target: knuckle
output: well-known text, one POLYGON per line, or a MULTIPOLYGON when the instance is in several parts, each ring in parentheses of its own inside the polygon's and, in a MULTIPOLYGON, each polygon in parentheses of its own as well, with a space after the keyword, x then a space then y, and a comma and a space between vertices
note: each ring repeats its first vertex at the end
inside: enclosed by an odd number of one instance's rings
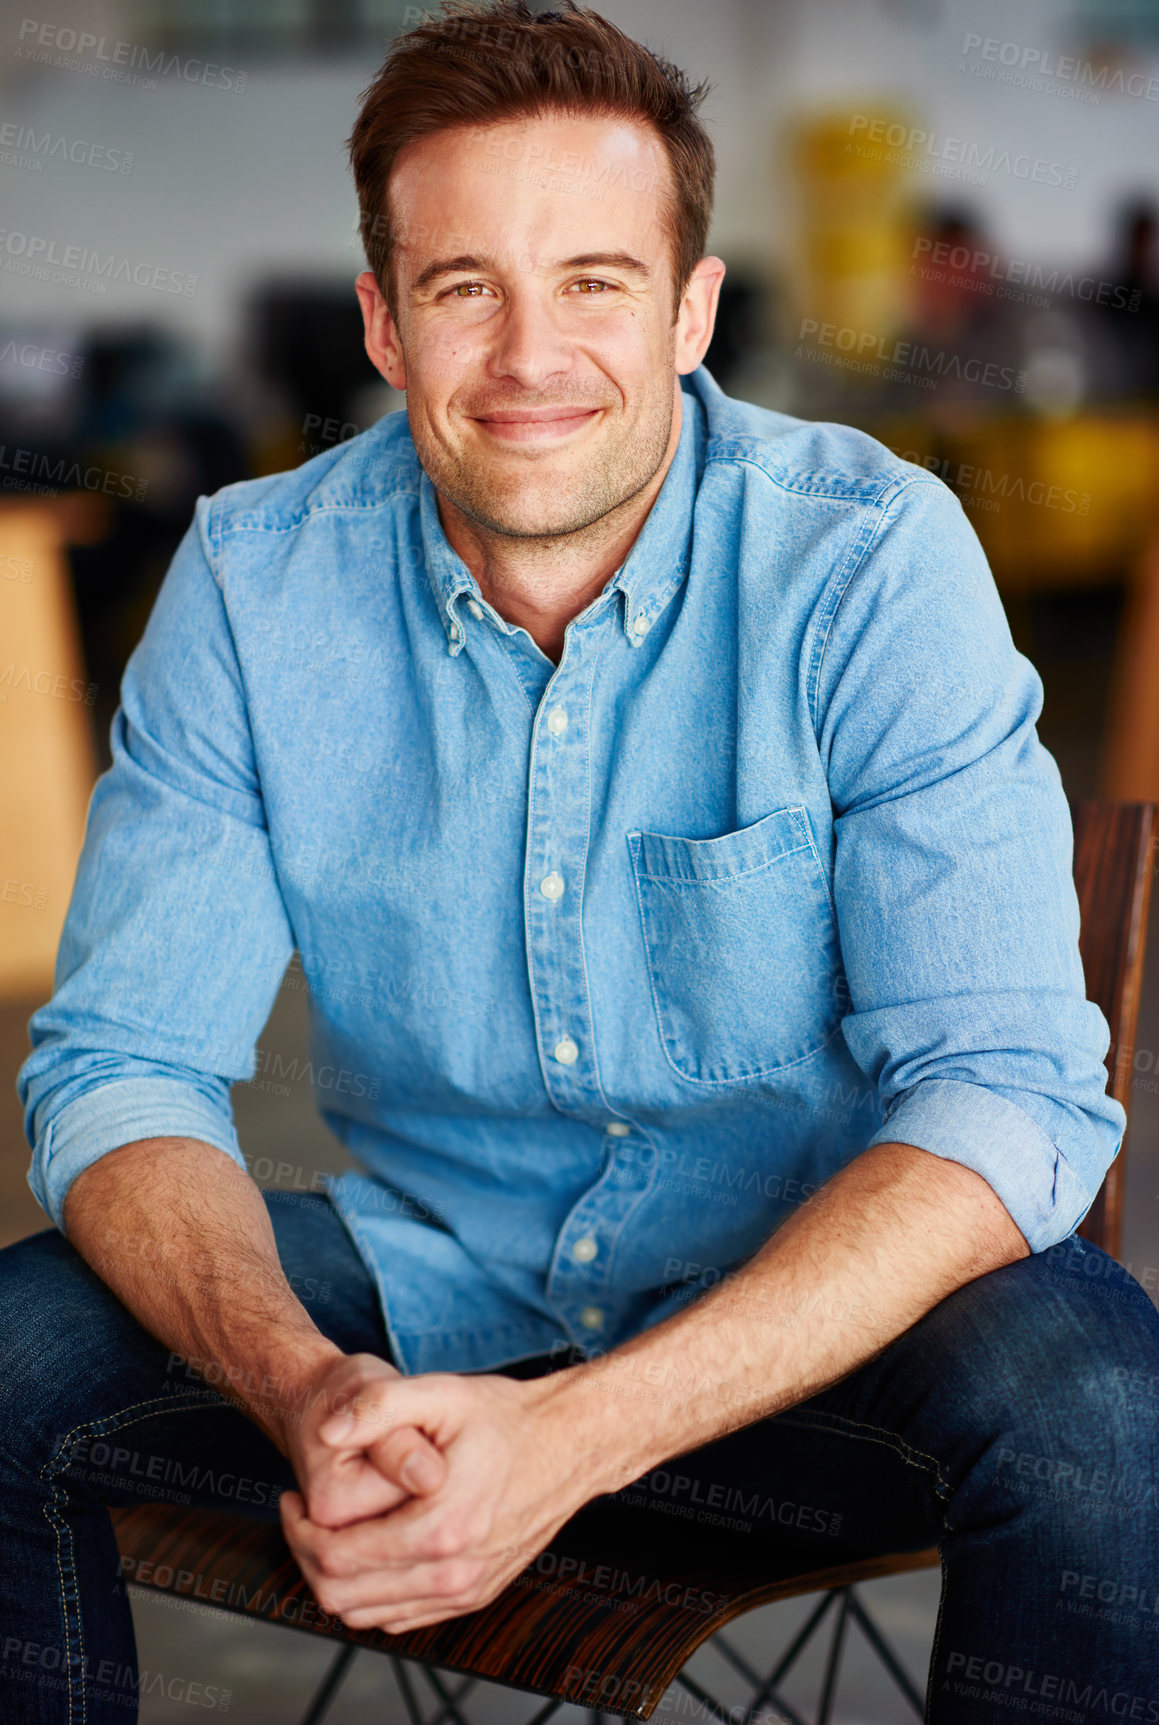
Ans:
POLYGON ((439 1566, 437 1588, 440 1597, 451 1599, 471 1595, 479 1579, 479 1566, 477 1562, 463 1559, 457 1559, 439 1566))
POLYGON ((457 1558, 464 1549, 465 1539, 462 1528, 456 1522, 447 1522, 432 1530, 430 1536, 430 1554, 435 1560, 457 1558))
POLYGON ((329 1483, 313 1494, 310 1505, 310 1518, 317 1527, 326 1528, 334 1517, 340 1512, 340 1502, 338 1493, 329 1483))
POLYGON ((336 1579, 344 1574, 344 1567, 338 1554, 328 1542, 322 1541, 314 1555, 315 1566, 320 1576, 330 1579, 336 1579))

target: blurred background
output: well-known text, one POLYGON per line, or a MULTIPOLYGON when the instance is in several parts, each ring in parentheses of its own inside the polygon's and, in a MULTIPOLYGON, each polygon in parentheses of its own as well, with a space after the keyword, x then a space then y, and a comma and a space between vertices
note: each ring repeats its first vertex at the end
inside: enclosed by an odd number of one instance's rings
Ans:
MULTIPOLYGON (((1159 797, 1159 0, 670 0, 606 0, 606 15, 714 86, 704 111, 719 153, 718 200, 710 246, 729 266, 708 367, 727 392, 794 415, 851 422, 942 477, 958 494, 989 555, 1015 638, 1045 681, 1041 732, 1071 796, 1159 797)), ((93 780, 104 769, 121 673, 198 496, 240 479, 294 466, 404 405, 366 361, 353 282, 363 263, 343 142, 388 40, 423 14, 391 0, 56 0, 33 18, 10 12, 0 30, 0 1053, 0 1244, 46 1225, 24 1182, 29 1155, 14 1089, 30 1014, 47 996, 93 780)), ((228 1688, 231 1710, 249 1722, 291 1719, 329 1654, 309 1637, 204 1611, 178 1611, 158 1596, 134 1599, 143 1665, 228 1688)), ((233 1092, 242 1145, 261 1184, 308 1188, 316 1171, 342 1168, 345 1154, 317 1119, 307 1067, 305 981, 295 960, 260 1044, 257 1078, 233 1092)), ((1135 1055, 1124 1261, 1151 1292, 1159 1264, 1159 938, 1154 938, 1135 1055)), ((921 1685, 939 1603, 936 1571, 872 1584, 873 1606, 921 1685)), ((901 1719, 903 1703, 852 1637, 836 1718, 844 1722, 901 1719)), ((335 1725, 405 1717, 384 1662, 364 1653, 333 1709, 335 1725)), ((807 1613, 804 1600, 752 1614, 738 1639, 757 1657, 807 1613)), ((141 1707, 145 1725, 186 1717, 190 1704, 151 1694, 141 1707)), ((491 1717, 523 1718, 530 1698, 494 1692, 491 1717)))

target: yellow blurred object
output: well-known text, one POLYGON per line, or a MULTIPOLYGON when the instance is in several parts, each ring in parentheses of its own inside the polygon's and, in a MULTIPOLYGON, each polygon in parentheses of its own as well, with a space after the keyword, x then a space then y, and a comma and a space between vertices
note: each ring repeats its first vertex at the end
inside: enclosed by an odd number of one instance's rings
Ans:
POLYGON ((93 526, 88 497, 47 502, 0 502, 0 999, 47 996, 52 988, 56 953, 83 839, 87 811, 97 767, 91 723, 90 688, 85 679, 65 551, 67 540, 87 537, 93 526))
POLYGON ((1007 601, 1038 592, 1111 583, 1127 585, 1126 603, 1119 627, 1102 749, 1098 795, 1109 800, 1159 801, 1159 413, 1081 414, 1065 420, 1025 417, 943 428, 938 437, 939 473, 959 495, 986 551, 999 588, 1007 601))
POLYGON ((799 319, 886 337, 903 324, 907 307, 907 273, 911 248, 907 209, 910 169, 906 154, 869 138, 871 124, 875 136, 911 135, 914 117, 869 100, 859 106, 830 111, 797 121, 789 136, 790 180, 796 199, 796 246, 790 265, 799 319))
POLYGON ((1003 591, 1012 595, 1042 588, 1088 585, 1121 578, 1142 550, 1159 512, 1159 417, 1082 414, 1067 420, 1024 418, 995 421, 941 433, 940 446, 946 462, 938 470, 961 496, 1003 591))

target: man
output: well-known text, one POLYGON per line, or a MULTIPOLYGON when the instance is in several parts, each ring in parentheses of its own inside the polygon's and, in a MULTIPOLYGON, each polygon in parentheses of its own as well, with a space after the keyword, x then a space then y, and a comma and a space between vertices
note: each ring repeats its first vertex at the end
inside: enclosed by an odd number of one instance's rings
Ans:
POLYGON ((1105 1095, 1106 1022, 1083 995, 1066 799, 1034 729, 1042 686, 1013 646, 978 543, 947 488, 848 427, 813 425, 728 400, 702 368, 724 266, 705 253, 713 154, 686 79, 590 11, 534 15, 507 0, 480 14, 449 13, 394 44, 350 141, 371 270, 358 279, 369 355, 408 408, 298 469, 203 498, 126 672, 48 1004, 35 1015, 19 1085, 34 1153, 30 1182, 57 1227, 0 1255, 19 1361, 6 1441, 4 1636, 59 1650, 60 1689, 9 1684, 13 1719, 125 1718, 89 1691, 85 1659, 132 1664, 132 1625, 105 1508, 149 1489, 95 1478, 88 1444, 119 1440, 162 1480, 176 1457, 284 1489, 276 1512, 322 1608, 352 1626, 405 1630, 475 1610, 496 1597, 585 1501, 624 1488, 678 1453, 719 1483, 755 1467, 766 1497, 810 1510, 790 1532, 808 1559, 940 1542, 946 1579, 930 1678, 930 1719, 990 1719, 970 1662, 1158 1698, 1156 1639, 1075 1611, 1077 1576, 1153 1584, 1155 1400, 1125 1387, 1158 1381, 1159 1320, 1137 1283, 1075 1233, 1122 1138, 1123 1111, 1105 1095), (324 1199, 267 1203, 247 1175, 228 1111, 295 946, 311 985, 313 1057, 325 1118, 361 1164, 324 1199), (1131 1515, 1090 1515, 1080 1490, 1026 1491, 1047 1474, 1130 1480, 1131 1515))

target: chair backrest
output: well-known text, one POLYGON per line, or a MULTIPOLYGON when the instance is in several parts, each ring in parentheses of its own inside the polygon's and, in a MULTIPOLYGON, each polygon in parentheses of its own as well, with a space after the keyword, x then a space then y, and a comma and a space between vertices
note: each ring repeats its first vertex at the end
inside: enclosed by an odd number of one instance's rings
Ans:
MULTIPOLYGON (((1081 915, 1080 947, 1089 998, 1099 1006, 1110 1026, 1110 1044, 1106 1058, 1109 1092, 1130 1114, 1130 1095, 1152 873, 1159 858, 1156 852, 1156 804, 1082 800, 1071 804, 1074 833, 1074 877, 1081 915)), ((1120 1256, 1127 1139, 1078 1231, 1116 1259, 1120 1256)))

